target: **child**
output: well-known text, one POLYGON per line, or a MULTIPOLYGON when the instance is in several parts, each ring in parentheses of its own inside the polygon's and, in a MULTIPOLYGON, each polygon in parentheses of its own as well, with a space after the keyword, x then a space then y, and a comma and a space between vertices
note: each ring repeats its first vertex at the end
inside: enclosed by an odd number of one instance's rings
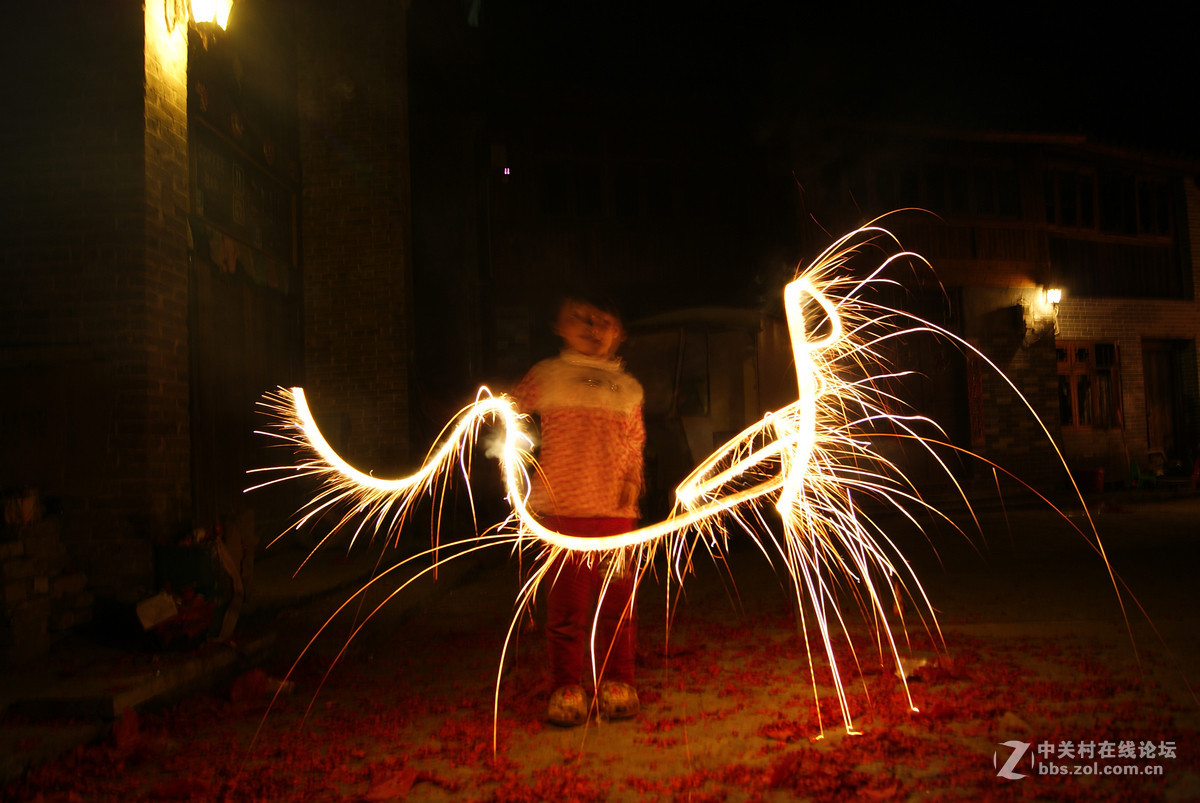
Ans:
MULTIPOLYGON (((541 415, 540 477, 535 477, 528 504, 546 527, 566 534, 584 536, 612 535, 636 528, 639 498, 642 491, 645 432, 642 414, 643 389, 614 355, 625 334, 614 307, 593 299, 571 297, 561 303, 554 328, 564 345, 560 356, 539 362, 528 372, 514 393, 524 411, 541 415)), ((554 688, 546 716, 553 724, 568 727, 585 723, 591 703, 580 684, 585 671, 585 648, 592 642, 594 622, 595 667, 604 676, 597 691, 600 713, 609 720, 635 717, 640 705, 633 684, 637 617, 632 603, 634 579, 631 569, 613 577, 595 609, 609 567, 595 555, 567 554, 550 568, 547 598, 547 639, 554 688)))

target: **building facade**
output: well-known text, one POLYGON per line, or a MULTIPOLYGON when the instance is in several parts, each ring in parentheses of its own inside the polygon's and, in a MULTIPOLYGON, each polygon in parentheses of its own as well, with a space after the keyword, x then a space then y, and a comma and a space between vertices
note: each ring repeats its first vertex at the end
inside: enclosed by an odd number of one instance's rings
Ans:
POLYGON ((1057 441, 1073 477, 1087 489, 1131 483, 1131 472, 1189 474, 1197 453, 1197 336, 1200 326, 1196 287, 1196 235, 1200 212, 1196 161, 1092 143, 1086 137, 952 132, 837 125, 807 127, 792 140, 792 164, 807 192, 799 220, 804 251, 813 251, 827 235, 808 222, 817 217, 826 230, 839 231, 902 208, 882 221, 907 248, 927 259, 933 271, 923 274, 927 288, 906 301, 958 335, 980 353, 944 359, 934 354, 929 377, 935 402, 932 412, 942 412, 955 444, 991 460, 1045 492, 1063 489, 1066 477, 1045 435, 1057 441), (988 363, 1011 379, 1022 400, 988 363))
POLYGON ((259 514, 259 529, 274 537, 296 499, 244 494, 249 468, 291 459, 252 433, 264 424, 255 407, 262 394, 280 385, 305 384, 336 446, 364 465, 392 471, 409 458, 408 380, 411 357, 411 241, 404 4, 373 3, 350 16, 324 3, 239 0, 224 29, 188 18, 189 3, 161 0, 148 3, 67 2, 23 7, 10 27, 5 55, 5 105, 22 113, 0 138, 4 212, 0 219, 0 368, 6 378, 0 400, 0 481, 13 512, 0 540, 4 585, 0 648, 11 654, 34 652, 55 633, 88 619, 93 598, 132 601, 155 590, 158 548, 196 538, 249 508, 259 514))

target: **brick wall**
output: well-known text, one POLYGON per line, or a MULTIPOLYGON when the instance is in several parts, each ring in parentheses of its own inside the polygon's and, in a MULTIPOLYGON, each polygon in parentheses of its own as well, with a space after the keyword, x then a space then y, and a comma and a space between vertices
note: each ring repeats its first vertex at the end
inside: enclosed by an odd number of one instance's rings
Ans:
POLYGON ((90 621, 93 596, 88 589, 88 577, 71 559, 61 536, 60 521, 56 518, 43 518, 38 498, 32 492, 27 496, 6 498, 4 523, 0 523, 0 655, 11 661, 20 661, 35 657, 46 649, 55 639, 76 626, 90 621))
POLYGON ((332 4, 311 0, 295 7, 299 75, 303 185, 301 211, 307 392, 314 412, 332 445, 360 467, 386 473, 406 463, 409 449, 409 373, 411 342, 410 188, 404 4, 372 0, 349 13, 332 4))
POLYGON ((4 53, 6 73, 23 79, 4 82, 5 108, 20 109, 21 124, 2 127, 4 210, 0 217, 0 304, 0 368, 5 378, 0 401, 1 485, 31 486, 61 504, 63 537, 97 586, 126 591, 153 578, 149 539, 184 520, 189 507, 188 486, 185 188, 187 180, 184 29, 167 35, 162 7, 124 1, 111 3, 71 2, 25 5, 16 24, 22 33, 4 53))
MULTIPOLYGON (((973 323, 968 340, 993 362, 1003 375, 985 367, 982 373, 983 444, 975 450, 978 454, 996 463, 1019 480, 1043 491, 1062 487, 1066 472, 1054 451, 1050 438, 1058 438, 1057 378, 1054 342, 1048 332, 1028 332, 1018 305, 1002 304, 973 323)), ((985 295, 1006 292, 1020 297, 1021 289, 981 291, 985 295)), ((990 472, 983 471, 984 486, 991 482, 990 472)))

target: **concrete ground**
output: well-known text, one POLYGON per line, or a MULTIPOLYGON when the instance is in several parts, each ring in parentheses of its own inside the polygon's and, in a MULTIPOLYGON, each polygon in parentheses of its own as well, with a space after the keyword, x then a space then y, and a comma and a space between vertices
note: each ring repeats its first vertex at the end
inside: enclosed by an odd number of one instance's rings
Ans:
MULTIPOLYGON (((894 522, 886 528, 911 562, 941 626, 941 642, 926 635, 911 606, 903 612, 909 638, 894 627, 916 714, 887 661, 880 661, 849 593, 840 595, 859 668, 843 640, 834 639, 849 703, 845 714, 837 704, 828 663, 818 643, 811 673, 801 634, 816 638, 813 626, 798 630, 783 582, 746 542, 735 542, 727 573, 703 562, 677 595, 669 634, 662 574, 642 589, 639 669, 644 712, 634 723, 593 723, 576 731, 547 728, 540 722, 546 687, 537 624, 519 636, 493 705, 499 657, 519 582, 517 562, 502 551, 453 564, 436 580, 406 591, 362 631, 328 679, 324 675, 342 642, 316 649, 291 678, 298 692, 263 720, 263 706, 228 711, 227 681, 256 665, 278 680, 334 608, 375 567, 374 553, 328 551, 292 579, 301 552, 286 548, 262 562, 257 582, 258 615, 248 612, 237 650, 210 645, 182 655, 138 655, 68 642, 37 665, 5 676, 0 735, 8 797, 57 799, 77 762, 101 761, 120 747, 121 706, 145 712, 145 734, 186 729, 141 747, 177 757, 190 738, 238 745, 238 767, 250 762, 263 741, 250 738, 268 721, 270 754, 256 765, 255 783, 267 784, 278 771, 307 799, 523 799, 521 793, 583 799, 808 799, 869 798, 1200 799, 1200 706, 1192 689, 1200 673, 1200 586, 1194 575, 1200 553, 1200 497, 1126 494, 1091 500, 1090 510, 1116 581, 1085 535, 1090 532, 1082 507, 1065 508, 1066 517, 1039 508, 986 505, 977 530, 961 510, 952 512, 965 533, 931 522, 923 535, 894 522), (1159 758, 1107 756, 1086 761, 1049 754, 1106 743, 1154 744, 1159 758), (1098 776, 1152 765, 1163 774, 1152 780, 1098 776), (999 774, 1014 751, 1005 741, 1030 745, 1011 778, 999 774), (1091 777, 1045 777, 1050 765, 1091 768, 1091 777), (333 768, 320 762, 355 740, 367 740, 333 768), (310 764, 325 768, 305 788, 295 773, 310 764), (203 719, 206 705, 222 710, 220 725, 203 719), (49 703, 57 698, 78 706, 74 715, 49 703), (54 719, 27 714, 31 699, 54 719), (846 736, 846 713, 861 737, 846 736), (292 738, 307 727, 314 729, 299 745, 292 738)), ((158 790, 152 797, 172 799, 173 779, 115 774, 106 789, 158 790)), ((215 787, 193 778, 186 799, 201 799, 215 787)), ((292 799, 278 786, 263 799, 292 799)))

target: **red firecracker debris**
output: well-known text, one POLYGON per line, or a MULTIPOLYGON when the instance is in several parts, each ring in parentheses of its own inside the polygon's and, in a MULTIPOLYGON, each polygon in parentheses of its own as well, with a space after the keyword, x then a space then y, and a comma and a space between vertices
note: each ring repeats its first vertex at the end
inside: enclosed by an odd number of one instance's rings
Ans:
POLYGON ((400 800, 406 798, 409 792, 420 776, 415 769, 407 768, 372 785, 364 797, 365 801, 385 801, 400 800))
POLYGON ((119 751, 127 752, 137 746, 140 738, 137 712, 132 708, 126 708, 118 720, 114 723, 112 731, 113 744, 119 751))

